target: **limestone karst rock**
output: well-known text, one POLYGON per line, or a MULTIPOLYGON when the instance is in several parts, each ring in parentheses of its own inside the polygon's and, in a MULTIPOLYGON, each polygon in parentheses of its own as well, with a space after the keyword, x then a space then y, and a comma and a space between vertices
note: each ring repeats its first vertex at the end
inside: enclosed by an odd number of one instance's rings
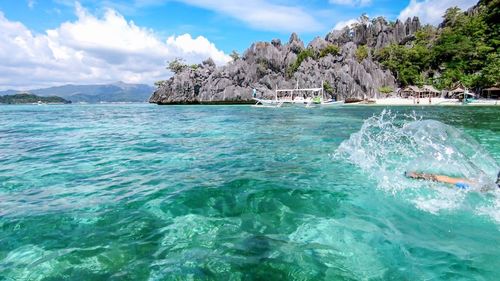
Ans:
POLYGON ((216 67, 210 58, 194 68, 189 67, 160 84, 150 99, 150 103, 165 104, 213 103, 252 103, 252 88, 258 89, 259 97, 273 98, 275 87, 284 88, 295 87, 297 82, 302 87, 319 87, 324 80, 334 90, 330 95, 343 99, 350 97, 361 98, 377 97, 379 87, 388 86, 396 89, 396 81, 393 75, 373 60, 370 51, 367 58, 360 61, 356 58, 356 49, 363 44, 372 51, 393 43, 403 44, 414 37, 414 33, 421 28, 418 18, 409 19, 404 22, 398 20, 394 23, 388 23, 384 18, 378 18, 328 33, 324 39, 317 36, 307 47, 316 56, 305 58, 294 72, 289 72, 290 67, 296 62, 298 55, 307 48, 295 32, 284 45, 278 38, 268 42, 257 42, 252 44, 240 58, 221 67, 216 67), (328 54, 320 58, 318 54, 329 45, 338 45, 340 50, 338 54, 328 54))

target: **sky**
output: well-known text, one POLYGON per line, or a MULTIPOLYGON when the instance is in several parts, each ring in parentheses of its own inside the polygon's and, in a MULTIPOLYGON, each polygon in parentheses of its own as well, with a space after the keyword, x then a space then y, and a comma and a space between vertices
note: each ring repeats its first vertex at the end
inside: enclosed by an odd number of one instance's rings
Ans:
POLYGON ((230 61, 229 54, 234 50, 241 54, 255 41, 269 41, 277 37, 286 43, 292 32, 296 32, 306 44, 317 36, 323 37, 333 29, 339 29, 354 22, 364 13, 371 17, 384 16, 389 20, 404 19, 417 15, 423 23, 436 25, 440 23, 444 12, 448 7, 457 6, 465 10, 474 5, 478 0, 290 0, 119 0, 0 0, 0 90, 13 89, 21 90, 67 84, 96 84, 123 81, 129 83, 143 83, 152 85, 156 81, 166 79, 172 75, 165 67, 169 61, 175 58, 181 58, 190 64, 199 63, 210 56, 219 66, 230 61))

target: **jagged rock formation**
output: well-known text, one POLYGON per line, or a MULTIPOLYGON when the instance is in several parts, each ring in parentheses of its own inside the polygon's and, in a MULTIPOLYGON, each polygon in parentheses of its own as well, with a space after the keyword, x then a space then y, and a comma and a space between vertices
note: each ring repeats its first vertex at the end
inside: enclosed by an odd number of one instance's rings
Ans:
POLYGON ((327 94, 342 99, 349 97, 366 98, 377 96, 380 87, 386 86, 396 88, 396 81, 393 75, 387 70, 382 69, 380 65, 372 60, 370 51, 367 58, 360 60, 356 55, 356 50, 363 44, 371 50, 378 49, 392 43, 403 44, 412 39, 415 32, 421 27, 418 18, 409 19, 405 22, 397 21, 393 24, 388 23, 382 18, 377 18, 371 21, 366 20, 352 27, 347 27, 340 31, 334 31, 328 34, 324 39, 317 37, 307 46, 317 56, 305 58, 293 74, 288 71, 296 61, 299 54, 306 49, 304 44, 294 32, 285 45, 278 39, 267 42, 259 42, 252 44, 242 57, 222 67, 216 67, 211 59, 206 60, 196 68, 187 68, 165 81, 161 83, 150 99, 151 103, 165 104, 194 103, 247 103, 252 101, 252 89, 256 88, 260 96, 270 98, 274 97, 274 88, 294 88, 297 82, 300 87, 319 87, 324 80, 334 90, 327 94), (340 47, 339 54, 329 54, 322 57, 318 54, 330 45, 336 45, 340 47))
POLYGON ((382 48, 390 44, 403 44, 414 39, 414 35, 421 27, 419 19, 415 17, 412 19, 408 18, 405 22, 398 20, 394 23, 389 23, 381 16, 370 21, 366 19, 352 28, 345 28, 340 31, 333 31, 326 36, 326 40, 331 43, 342 45, 351 42, 355 43, 357 45, 366 45, 371 48, 378 49, 382 48))

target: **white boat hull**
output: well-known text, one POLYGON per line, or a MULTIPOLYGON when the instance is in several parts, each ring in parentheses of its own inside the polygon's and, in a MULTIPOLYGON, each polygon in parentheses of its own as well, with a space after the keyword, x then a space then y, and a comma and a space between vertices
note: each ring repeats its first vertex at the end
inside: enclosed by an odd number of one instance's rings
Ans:
POLYGON ((310 106, 315 103, 313 103, 312 99, 306 99, 298 98, 293 100, 287 99, 277 99, 279 100, 271 99, 262 99, 254 98, 252 99, 256 101, 256 106, 269 106, 280 107, 286 105, 301 105, 310 106))
POLYGON ((467 103, 467 105, 474 106, 499 106, 500 104, 500 100, 493 100, 481 99, 477 99, 479 100, 470 101, 472 102, 467 103))
POLYGON ((325 101, 321 103, 321 105, 330 106, 339 106, 344 104, 344 101, 325 101))

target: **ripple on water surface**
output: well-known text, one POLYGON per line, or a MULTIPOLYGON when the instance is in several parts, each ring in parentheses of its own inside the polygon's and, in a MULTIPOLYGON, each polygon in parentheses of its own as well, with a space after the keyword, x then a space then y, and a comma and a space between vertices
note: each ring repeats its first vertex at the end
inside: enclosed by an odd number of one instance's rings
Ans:
POLYGON ((458 279, 493 280, 499 273, 500 255, 495 245, 499 244, 499 197, 497 192, 463 192, 438 184, 410 181, 400 176, 407 167, 427 168, 435 172, 452 169, 454 173, 474 177, 472 168, 481 170, 484 180, 491 180, 499 159, 500 126, 497 108, 398 108, 391 114, 378 107, 294 108, 273 109, 242 106, 196 106, 108 105, 90 106, 69 105, 65 106, 0 106, 0 279, 13 280, 168 280, 172 279, 227 280, 388 280, 458 279), (449 155, 440 146, 452 147, 462 154, 449 155), (434 156, 440 151, 443 157, 422 158, 426 152, 434 156), (424 158, 431 164, 423 165, 424 158))

